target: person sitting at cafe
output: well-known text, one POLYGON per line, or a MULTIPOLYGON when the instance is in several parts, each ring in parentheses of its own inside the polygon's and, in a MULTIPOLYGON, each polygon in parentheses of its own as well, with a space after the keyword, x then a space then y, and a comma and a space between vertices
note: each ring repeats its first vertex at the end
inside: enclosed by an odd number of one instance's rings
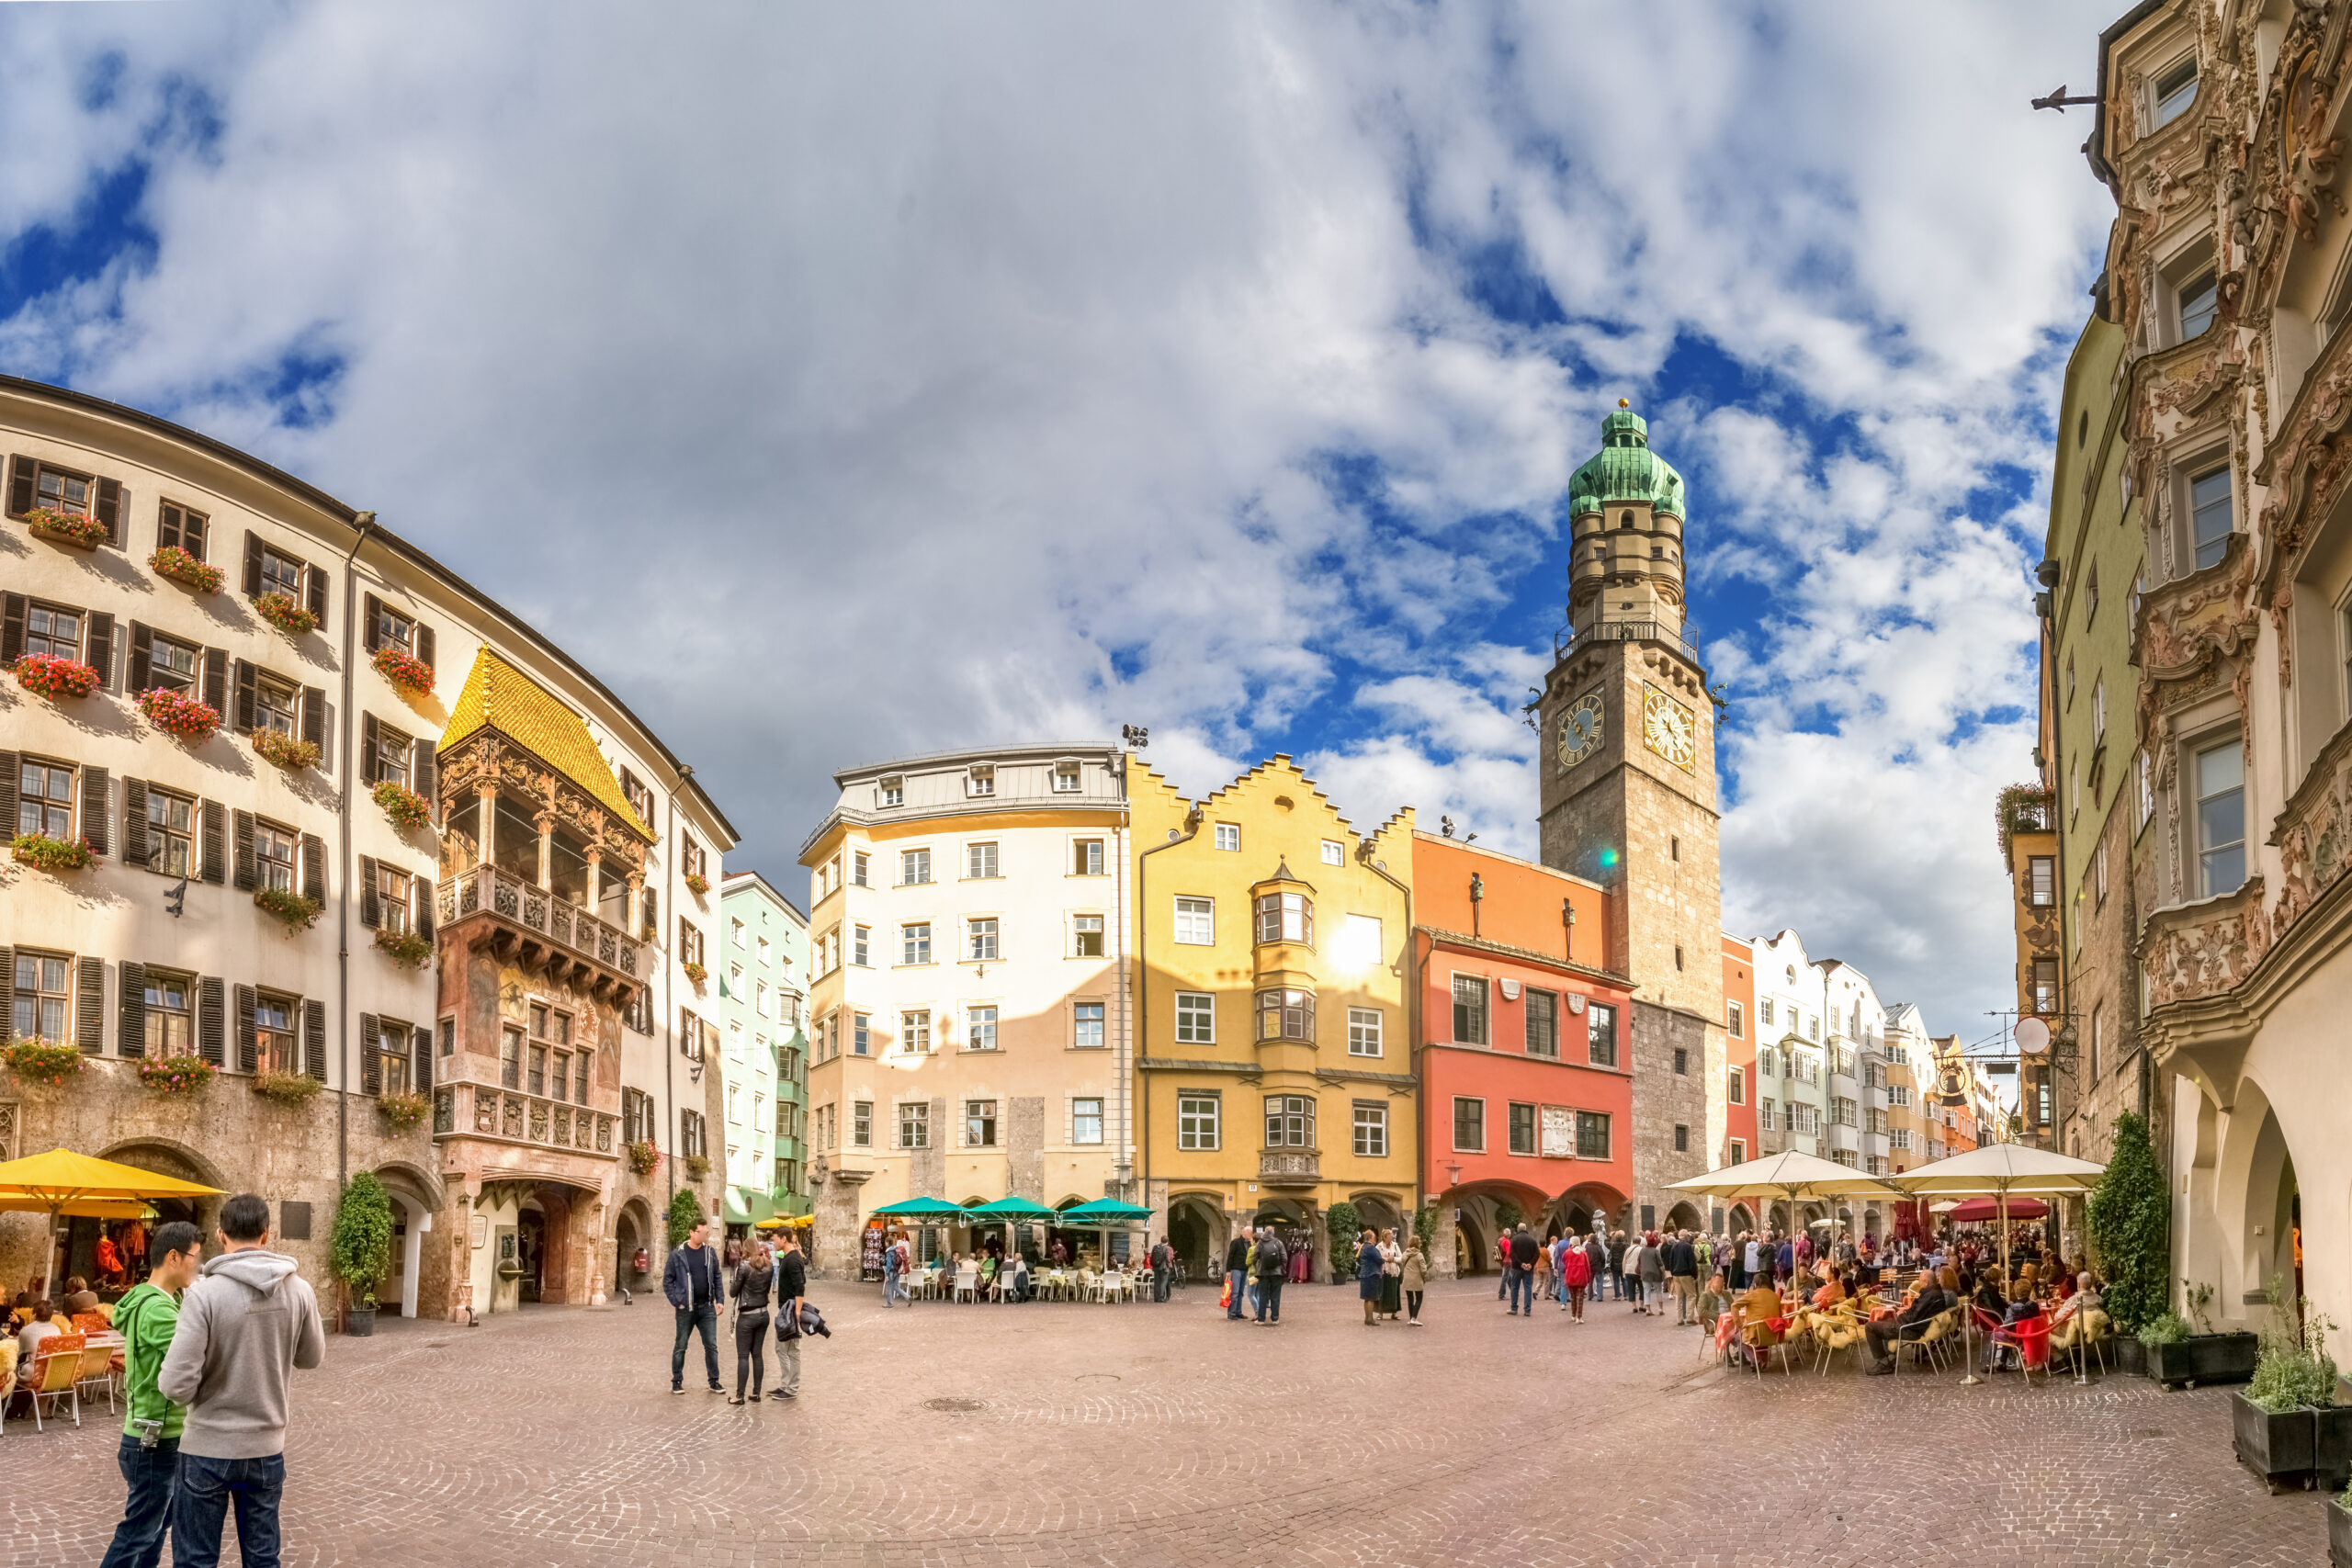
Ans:
POLYGON ((1826 1282, 1812 1294, 1812 1305, 1818 1310, 1826 1310, 1847 1300, 1849 1293, 1846 1279, 1838 1274, 1830 1273, 1826 1282))
POLYGON ((1736 1321, 1743 1330, 1749 1325, 1768 1324, 1782 1315, 1783 1308, 1781 1298, 1765 1275, 1760 1272, 1753 1277, 1749 1289, 1736 1300, 1734 1309, 1736 1321))
POLYGON ((54 1303, 44 1298, 33 1303, 31 1315, 17 1334, 21 1361, 28 1366, 31 1363, 41 1342, 53 1335, 73 1332, 70 1322, 55 1312, 54 1303))
POLYGON ((2086 1269, 2074 1277, 2075 1288, 2059 1305, 2052 1318, 2053 1336, 2060 1334, 2071 1324, 2079 1323, 2094 1335, 2101 1333, 2108 1321, 2091 1273, 2086 1269))
POLYGON ((2036 1299, 2040 1293, 2040 1269, 2034 1262, 2026 1262, 2020 1266, 2019 1273, 2007 1292, 2011 1302, 2036 1299))
POLYGON ((1011 1289, 1015 1302, 1026 1302, 1032 1299, 1032 1280, 1025 1254, 1015 1252, 1011 1264, 1011 1289))
POLYGON ((1867 1370, 1870 1375, 1889 1375, 1896 1370, 1890 1343, 1921 1338, 1933 1320, 1957 1303, 1954 1294, 1944 1288, 1939 1280, 1921 1290, 1909 1305, 1891 1320, 1875 1321, 1865 1325, 1865 1338, 1873 1364, 1867 1370))
POLYGON ((978 1288, 984 1292, 991 1288, 1000 1271, 1000 1260, 995 1253, 988 1252, 982 1256, 979 1265, 978 1279, 978 1288))

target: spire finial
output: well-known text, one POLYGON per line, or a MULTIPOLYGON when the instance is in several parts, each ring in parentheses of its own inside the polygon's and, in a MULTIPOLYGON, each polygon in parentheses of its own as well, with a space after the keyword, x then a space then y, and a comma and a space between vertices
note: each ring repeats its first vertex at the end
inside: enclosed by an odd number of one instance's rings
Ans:
POLYGON ((1617 406, 1621 409, 1626 409, 1630 408, 1630 400, 1621 397, 1617 406))

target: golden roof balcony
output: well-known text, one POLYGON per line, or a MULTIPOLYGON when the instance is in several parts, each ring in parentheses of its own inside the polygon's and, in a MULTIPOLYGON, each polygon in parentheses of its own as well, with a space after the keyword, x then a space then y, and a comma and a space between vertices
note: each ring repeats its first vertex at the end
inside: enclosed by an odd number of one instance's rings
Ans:
POLYGON ((437 893, 441 940, 488 952, 530 973, 543 973, 555 982, 625 1009, 649 976, 639 940, 550 892, 491 865, 481 865, 441 882, 437 893))

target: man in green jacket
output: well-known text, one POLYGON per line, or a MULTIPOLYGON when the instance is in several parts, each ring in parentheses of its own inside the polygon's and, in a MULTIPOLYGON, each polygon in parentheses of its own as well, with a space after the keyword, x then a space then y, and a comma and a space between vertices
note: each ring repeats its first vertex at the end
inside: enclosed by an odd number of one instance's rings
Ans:
POLYGON ((123 1337, 129 1410, 118 1461, 128 1486, 126 1510, 101 1568, 156 1568, 172 1510, 185 1407, 166 1400, 157 1388, 158 1374, 175 1331, 179 1296, 197 1277, 201 1260, 201 1239, 195 1224, 173 1221, 156 1227, 148 1248, 152 1272, 147 1280, 132 1288, 117 1305, 112 1325, 123 1337))

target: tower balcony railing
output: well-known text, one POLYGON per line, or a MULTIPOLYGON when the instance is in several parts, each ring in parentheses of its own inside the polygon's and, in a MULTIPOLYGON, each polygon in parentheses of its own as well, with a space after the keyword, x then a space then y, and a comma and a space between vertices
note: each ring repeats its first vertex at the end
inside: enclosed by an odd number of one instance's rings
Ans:
POLYGON ((620 976, 627 987, 641 980, 639 942, 624 931, 554 893, 487 863, 442 881, 437 887, 438 920, 445 929, 485 911, 543 941, 549 955, 575 955, 620 976))
POLYGON ((1657 641, 1673 649, 1695 665, 1704 666, 1698 649, 1674 626, 1656 619, 1600 620, 1580 631, 1571 626, 1555 634, 1555 660, 1565 658, 1579 644, 1630 641, 1657 641))

